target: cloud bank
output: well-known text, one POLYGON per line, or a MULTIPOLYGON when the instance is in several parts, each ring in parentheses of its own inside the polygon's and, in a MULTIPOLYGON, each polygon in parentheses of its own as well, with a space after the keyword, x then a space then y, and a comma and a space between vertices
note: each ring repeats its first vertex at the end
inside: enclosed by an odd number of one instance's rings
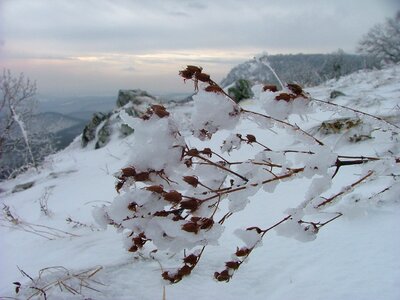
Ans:
MULTIPOLYGON (((2 65, 18 72, 22 71, 38 81, 39 89, 45 93, 87 93, 91 94, 112 93, 123 87, 131 88, 140 87, 159 93, 170 91, 179 79, 172 80, 178 69, 187 63, 202 64, 219 79, 233 66, 259 52, 266 51, 270 53, 323 53, 335 51, 340 48, 348 52, 353 52, 358 40, 373 25, 393 15, 400 7, 397 0, 358 0, 354 1, 340 0, 333 1, 323 0, 298 1, 294 0, 273 1, 251 0, 193 1, 163 0, 141 1, 89 0, 85 1, 73 0, 3 0, 0 4, 0 46, 2 65)), ((184 89, 179 85, 174 89, 184 89)))

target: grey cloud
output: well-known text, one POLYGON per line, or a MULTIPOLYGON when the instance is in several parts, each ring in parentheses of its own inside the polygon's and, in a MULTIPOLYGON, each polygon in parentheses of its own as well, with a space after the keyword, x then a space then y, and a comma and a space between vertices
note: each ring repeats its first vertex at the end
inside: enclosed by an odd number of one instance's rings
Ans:
POLYGON ((122 68, 122 71, 129 72, 135 72, 136 70, 133 66, 129 66, 129 67, 122 68))
POLYGON ((207 9, 207 5, 203 2, 194 1, 190 1, 190 2, 186 4, 188 8, 191 8, 199 10, 203 10, 207 9))
MULTIPOLYGON (((121 70, 125 75, 140 68, 135 61, 133 70, 128 55, 183 52, 192 53, 219 51, 245 53, 267 51, 271 53, 330 52, 340 48, 352 52, 358 40, 371 26, 393 15, 400 5, 398 0, 310 0, 306 1, 290 0, 250 0, 246 1, 236 0, 154 0, 150 1, 114 0, 15 0, 0 1, 0 49, 11 59, 42 59, 44 69, 46 60, 62 60, 76 64, 81 56, 94 56, 103 57, 96 63, 105 68, 103 74, 107 74, 107 66, 117 64, 114 70, 121 70), (118 56, 126 56, 118 60, 118 56)), ((243 57, 226 54, 226 58, 222 55, 197 57, 188 55, 187 60, 194 63, 221 65, 221 70, 225 70, 239 62, 243 57)), ((145 64, 161 64, 166 67, 170 63, 181 64, 180 58, 144 59, 145 64)), ((138 70, 134 76, 140 76, 138 70)))
MULTIPOLYGON (((348 48, 356 43, 345 38, 348 34, 353 39, 365 30, 361 25, 367 28, 372 24, 371 17, 379 18, 376 1, 314 1, 309 5, 295 1, 281 1, 282 6, 270 1, 267 5, 264 1, 206 1, 202 2, 188 1, 183 5, 178 1, 153 1, 149 4, 137 1, 50 1, 38 0, 36 1, 18 1, 14 8, 7 9, 7 39, 23 39, 27 42, 41 40, 45 42, 56 43, 68 51, 86 51, 97 52, 118 50, 123 51, 148 51, 153 49, 202 48, 212 47, 221 48, 250 46, 266 48, 272 47, 292 49, 311 46, 317 49, 323 38, 324 42, 331 36, 332 44, 336 43, 343 48, 348 48), (358 18, 361 24, 352 28, 346 28, 346 34, 339 35, 334 30, 351 18, 358 18), (364 8, 358 12, 361 2, 364 8), (365 13, 372 14, 367 19, 365 13)), ((382 12, 389 9, 382 3, 382 12)))
POLYGON ((180 11, 176 11, 178 12, 169 12, 168 14, 172 16, 183 17, 187 17, 191 16, 187 13, 180 11))

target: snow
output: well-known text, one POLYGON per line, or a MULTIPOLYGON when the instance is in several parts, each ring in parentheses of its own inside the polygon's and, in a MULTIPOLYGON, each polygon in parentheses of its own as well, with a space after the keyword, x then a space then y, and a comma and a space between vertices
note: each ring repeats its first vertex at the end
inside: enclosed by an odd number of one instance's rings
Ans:
MULTIPOLYGON (((221 152, 232 150, 226 157, 233 161, 242 157, 238 153, 250 154, 258 161, 272 162, 293 166, 307 165, 308 171, 292 177, 230 194, 227 201, 222 201, 220 209, 236 212, 225 223, 196 234, 179 229, 190 220, 175 222, 165 218, 125 220, 125 226, 147 228, 155 245, 164 250, 142 255, 126 251, 131 245, 127 231, 105 225, 104 210, 114 219, 123 220, 126 216, 123 209, 134 199, 140 201, 144 212, 155 210, 157 205, 166 206, 166 201, 144 189, 129 187, 119 195, 114 188, 115 180, 114 173, 132 163, 142 168, 159 170, 178 161, 183 139, 173 134, 180 125, 173 122, 171 118, 160 118, 154 115, 148 120, 132 120, 127 116, 122 117, 135 128, 135 134, 122 140, 115 137, 103 148, 96 150, 79 148, 79 139, 66 149, 48 158, 38 173, 32 170, 14 179, 0 183, 0 200, 21 223, 18 227, 1 217, 0 224, 0 297, 14 297, 25 300, 33 291, 29 289, 30 279, 21 274, 17 266, 36 280, 41 269, 61 265, 73 274, 101 266, 89 286, 100 291, 83 288, 83 297, 55 287, 47 292, 48 299, 162 299, 164 286, 167 299, 303 299, 400 299, 400 293, 400 210, 398 194, 400 186, 397 180, 386 193, 381 193, 399 173, 399 164, 392 158, 340 170, 332 184, 327 168, 338 158, 336 154, 373 156, 393 153, 399 157, 398 140, 390 132, 374 131, 371 139, 356 143, 345 142, 345 134, 318 136, 327 146, 316 145, 303 149, 305 137, 295 132, 289 135, 279 128, 266 130, 247 120, 240 121, 233 113, 236 106, 225 98, 221 109, 224 113, 221 117, 208 108, 223 96, 211 94, 203 99, 200 92, 195 102, 194 130, 206 129, 215 135, 215 148, 219 150, 224 140, 228 140, 221 152), (162 271, 173 271, 182 265, 181 257, 173 252, 189 245, 190 253, 198 253, 200 245, 208 244, 199 263, 191 275, 174 285, 167 284, 161 277, 162 271), (354 188, 355 192, 344 196, 321 213, 306 206, 312 201, 318 203, 320 194, 332 196, 373 169, 377 172, 369 182, 354 188), (258 246, 227 283, 219 283, 213 279, 214 272, 223 270, 227 261, 237 259, 234 254, 237 248, 258 246), (264 151, 238 140, 236 133, 256 135, 258 141, 278 151, 264 151), (308 221, 317 216, 324 222, 335 216, 336 211, 344 215, 316 231, 307 224, 297 223, 300 219, 308 221), (255 226, 265 229, 289 215, 293 218, 267 233, 260 244, 258 231, 245 229, 255 226), (28 232, 29 228, 38 228, 48 234, 55 227, 57 236, 51 240, 28 232), (33 187, 24 191, 12 193, 13 186, 34 180, 33 187), (51 216, 44 215, 40 207, 40 200, 48 190, 47 203, 51 216), (278 149, 310 150, 315 154, 283 153, 278 149), (218 122, 207 125, 204 113, 214 114, 218 122), (15 295, 13 282, 19 282, 23 285, 19 296, 15 295), (66 221, 67 217, 77 221, 76 226, 66 221), (146 154, 149 144, 157 145, 146 154), (164 161, 174 156, 177 161, 164 161), (170 240, 159 233, 165 231, 170 240)), ((335 99, 335 103, 346 105, 380 116, 399 120, 400 65, 378 71, 362 71, 307 90, 314 98, 328 99, 331 90, 340 90, 346 95, 335 99)), ((316 113, 306 111, 310 118, 306 122, 296 115, 284 114, 292 124, 307 125, 310 130, 324 120, 342 117, 341 110, 334 109, 316 113)), ((226 175, 199 164, 193 171, 203 176, 198 179, 207 186, 217 188, 226 175)), ((271 178, 261 177, 261 171, 244 164, 238 170, 252 178, 250 184, 271 178)), ((264 112, 264 105, 257 100, 242 104, 249 110, 264 112)), ((188 138, 187 143, 202 150, 203 142, 188 138)), ((44 273, 44 281, 59 277, 56 272, 52 274, 44 273)), ((207 216, 209 209, 203 206, 198 213, 202 216, 207 216)), ((166 171, 177 177, 181 169, 166 171)), ((376 128, 375 120, 362 116, 376 128)), ((241 182, 232 174, 235 183, 241 182)), ((313 109, 321 108, 319 103, 313 109)))
POLYGON ((213 93, 208 93, 200 90, 199 93, 193 96, 194 102, 194 112, 192 118, 193 125, 196 136, 201 136, 200 130, 205 130, 212 134, 221 129, 233 129, 239 120, 239 115, 237 112, 237 105, 230 99, 221 94, 213 93), (217 107, 218 109, 210 109, 210 107, 217 107))
POLYGON ((180 148, 176 147, 182 144, 183 140, 173 136, 176 129, 177 131, 175 124, 168 118, 160 118, 154 114, 149 120, 143 120, 138 118, 134 118, 124 113, 123 118, 135 131, 134 139, 132 149, 132 156, 131 160, 133 164, 137 165, 141 171, 145 171, 147 169, 159 170, 167 168, 168 165, 177 166, 174 162, 179 160, 181 153, 180 148), (170 161, 165 161, 165 157, 170 157, 170 161), (170 155, 171 151, 174 154, 170 155))
POLYGON ((246 230, 238 229, 234 231, 234 234, 242 240, 247 248, 251 248, 258 244, 259 243, 261 243, 261 237, 259 233, 258 234, 256 230, 246 230))

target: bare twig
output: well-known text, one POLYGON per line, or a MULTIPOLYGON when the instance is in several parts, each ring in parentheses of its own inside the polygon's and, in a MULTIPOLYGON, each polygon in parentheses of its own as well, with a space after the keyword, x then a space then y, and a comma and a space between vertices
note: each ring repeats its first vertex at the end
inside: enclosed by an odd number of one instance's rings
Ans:
POLYGON ((243 109, 242 108, 242 112, 251 115, 255 115, 272 121, 280 124, 295 131, 295 132, 299 132, 304 135, 310 138, 315 142, 320 145, 324 145, 324 143, 310 134, 299 127, 299 126, 291 124, 288 122, 281 120, 275 118, 264 114, 247 110, 243 109))
POLYGON ((53 186, 48 186, 50 187, 46 187, 44 193, 39 199, 39 203, 41 211, 44 215, 50 217, 52 214, 48 207, 48 200, 51 195, 52 191, 52 189, 55 187, 53 186))
POLYGON ((34 279, 24 271, 22 269, 18 268, 22 274, 30 279, 31 283, 20 286, 21 290, 26 288, 36 290, 32 293, 26 290, 27 298, 28 300, 40 295, 47 299, 47 295, 46 292, 55 287, 59 288, 61 292, 67 291, 73 295, 84 295, 82 288, 86 288, 100 293, 101 291, 91 286, 92 284, 103 285, 102 283, 93 279, 93 277, 104 267, 98 266, 80 272, 74 273, 62 266, 57 266, 53 267, 48 267, 40 270, 37 278, 34 279))
POLYGON ((356 186, 360 184, 370 177, 374 174, 374 171, 370 171, 365 175, 363 176, 359 179, 358 180, 342 189, 343 190, 334 195, 328 198, 325 198, 325 201, 322 202, 317 205, 316 208, 320 208, 332 203, 335 199, 348 193, 356 186))
POLYGON ((0 226, 6 227, 13 228, 30 233, 40 236, 49 240, 52 240, 56 238, 77 237, 78 235, 68 232, 55 228, 43 225, 30 223, 23 220, 19 217, 12 213, 9 206, 3 204, 3 215, 0 219, 0 226))

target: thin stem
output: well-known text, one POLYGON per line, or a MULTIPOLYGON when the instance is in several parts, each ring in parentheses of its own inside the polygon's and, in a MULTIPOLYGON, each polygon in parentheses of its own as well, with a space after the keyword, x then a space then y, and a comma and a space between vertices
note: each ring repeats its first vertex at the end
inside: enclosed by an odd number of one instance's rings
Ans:
POLYGON ((215 195, 209 197, 201 200, 204 201, 208 201, 214 199, 223 195, 228 194, 246 189, 250 187, 255 187, 259 185, 263 185, 274 181, 288 178, 300 172, 304 171, 304 168, 299 168, 297 169, 290 169, 290 171, 289 172, 279 176, 277 174, 275 178, 274 178, 262 181, 261 183, 255 183, 247 185, 243 185, 235 188, 231 188, 231 187, 216 191, 215 190, 215 195))
POLYGON ((326 198, 326 200, 316 206, 316 208, 320 208, 332 202, 337 198, 347 193, 353 188, 368 178, 374 174, 374 171, 369 171, 365 176, 361 177, 361 178, 345 188, 340 192, 336 194, 329 198, 326 198))
POLYGON ((196 157, 214 166, 232 174, 233 174, 238 177, 247 182, 248 182, 248 179, 245 177, 225 167, 210 160, 199 155, 195 155, 194 157, 196 157))
POLYGON ((278 222, 266 229, 262 230, 263 233, 262 233, 261 237, 265 237, 263 236, 269 231, 273 229, 286 221, 292 217, 292 215, 290 215, 286 216, 286 217, 282 219, 278 222))
POLYGON ((224 158, 224 157, 213 151, 212 150, 212 154, 218 157, 228 164, 230 165, 234 164, 230 162, 224 158))
POLYGON ((338 215, 325 222, 320 224, 320 227, 324 226, 335 220, 340 217, 344 215, 340 212, 338 212, 338 215))
POLYGON ((263 57, 255 60, 260 62, 269 69, 274 76, 277 80, 282 90, 284 87, 284 85, 275 71, 271 66, 267 60, 266 61, 266 57, 263 57))
POLYGON ((257 141, 255 143, 265 148, 266 151, 274 151, 272 149, 268 147, 257 141))
POLYGON ((307 132, 301 129, 299 126, 291 124, 282 120, 277 119, 270 116, 265 115, 261 113, 251 111, 243 109, 242 108, 242 112, 247 114, 260 116, 264 118, 268 119, 281 124, 294 130, 294 131, 298 131, 315 141, 318 144, 322 146, 324 143, 307 132))

